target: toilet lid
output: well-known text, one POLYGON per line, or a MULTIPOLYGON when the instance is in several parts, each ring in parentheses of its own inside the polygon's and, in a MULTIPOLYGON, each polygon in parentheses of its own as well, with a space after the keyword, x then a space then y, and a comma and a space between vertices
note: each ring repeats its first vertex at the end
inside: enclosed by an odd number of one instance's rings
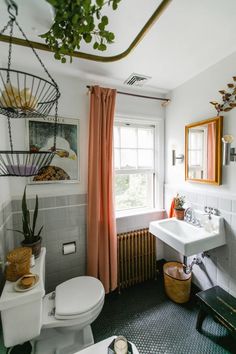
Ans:
POLYGON ((56 287, 55 306, 55 318, 63 318, 77 315, 82 314, 90 310, 103 300, 105 293, 104 288, 101 282, 97 279, 92 277, 84 276, 80 276, 69 280, 64 282, 56 287))

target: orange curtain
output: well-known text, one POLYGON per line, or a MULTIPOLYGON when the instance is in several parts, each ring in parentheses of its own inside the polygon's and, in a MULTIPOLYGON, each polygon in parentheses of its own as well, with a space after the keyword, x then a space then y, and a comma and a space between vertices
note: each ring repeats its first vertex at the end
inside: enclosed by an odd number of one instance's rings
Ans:
POLYGON ((169 212, 169 218, 175 217, 175 209, 174 211, 175 205, 175 198, 173 198, 171 204, 169 212))
POLYGON ((215 178, 215 172, 216 152, 216 127, 214 122, 208 124, 207 137, 207 179, 212 180, 216 179, 215 178))
POLYGON ((90 103, 89 143, 88 168, 88 209, 87 232, 87 271, 88 275, 99 278, 103 283, 106 293, 113 290, 117 287, 117 245, 116 224, 113 193, 113 129, 114 117, 116 94, 116 90, 95 86, 91 88, 90 103))

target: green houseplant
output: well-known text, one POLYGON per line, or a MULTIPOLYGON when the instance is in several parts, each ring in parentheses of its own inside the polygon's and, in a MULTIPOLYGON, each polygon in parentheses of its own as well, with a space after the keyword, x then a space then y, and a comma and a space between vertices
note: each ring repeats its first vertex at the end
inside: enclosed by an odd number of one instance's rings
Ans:
POLYGON ((184 219, 185 208, 184 210, 183 206, 185 202, 185 196, 181 196, 177 193, 176 197, 174 199, 174 203, 175 215, 177 219, 182 220, 184 219))
POLYGON ((53 6, 55 13, 54 21, 50 29, 45 33, 40 36, 53 51, 55 59, 60 60, 64 64, 66 61, 66 55, 70 55, 70 61, 72 61, 72 52, 80 49, 81 42, 92 43, 94 50, 103 51, 107 50, 107 45, 114 42, 115 36, 113 32, 107 30, 107 25, 109 24, 109 20, 107 16, 103 15, 103 11, 104 7, 109 6, 114 10, 118 9, 118 5, 121 0, 69 0, 47 0, 47 2, 53 6))
POLYGON ((31 222, 31 217, 30 212, 27 206, 26 195, 26 187, 25 187, 23 196, 22 201, 22 230, 12 230, 19 233, 23 235, 25 239, 21 242, 22 246, 32 248, 32 254, 34 254, 35 258, 39 257, 41 250, 41 244, 42 240, 41 235, 40 237, 43 227, 42 225, 39 230, 39 231, 36 232, 36 226, 38 214, 38 195, 36 195, 35 207, 34 209, 32 221, 31 222))

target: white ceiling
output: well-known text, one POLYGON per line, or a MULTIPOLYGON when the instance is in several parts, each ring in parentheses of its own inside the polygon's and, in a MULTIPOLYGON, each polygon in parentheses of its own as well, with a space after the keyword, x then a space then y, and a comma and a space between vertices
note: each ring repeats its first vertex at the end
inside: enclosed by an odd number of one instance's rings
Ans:
MULTIPOLYGON (((111 63, 101 63, 75 58, 72 64, 62 64, 54 60, 52 53, 40 52, 40 55, 50 70, 67 72, 95 81, 101 81, 115 85, 121 86, 127 77, 133 72, 153 77, 147 85, 139 90, 154 91, 159 89, 166 91, 173 89, 225 57, 236 51, 236 0, 230 0, 225 1, 219 0, 173 0, 161 17, 129 56, 119 61, 111 63)), ((108 11, 110 22, 110 28, 116 35, 116 42, 110 46, 107 52, 101 53, 85 46, 80 49, 85 52, 108 56, 118 54, 126 49, 158 6, 162 0, 122 0, 117 11, 108 11)), ((19 11, 18 21, 24 29, 28 37, 33 40, 43 41, 36 36, 46 31, 52 21, 53 15, 50 7, 45 0, 17 0, 19 11)), ((14 63, 22 68, 33 66, 32 56, 28 49, 21 47, 14 47, 14 63)), ((4 0, 0 0, 0 28, 7 20, 7 14, 4 0)), ((0 44, 0 61, 5 62, 2 49, 6 48, 6 44, 0 44)))

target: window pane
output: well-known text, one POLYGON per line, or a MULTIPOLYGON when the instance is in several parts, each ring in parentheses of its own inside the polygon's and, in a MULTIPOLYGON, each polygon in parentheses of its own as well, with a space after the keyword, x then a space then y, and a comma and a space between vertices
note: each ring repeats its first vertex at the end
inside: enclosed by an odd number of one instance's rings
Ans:
POLYGON ((148 148, 153 149, 153 145, 154 129, 150 129, 140 128, 138 130, 138 147, 141 148, 148 148))
POLYGON ((138 150, 138 167, 141 168, 154 168, 153 155, 153 150, 140 150, 142 149, 138 150))
POLYGON ((192 166, 202 166, 202 152, 200 151, 201 152, 195 151, 190 151, 189 154, 189 165, 192 166))
POLYGON ((115 169, 119 169, 120 167, 120 151, 119 149, 115 149, 115 153, 114 160, 115 169))
POLYGON ((121 147, 126 148, 137 148, 137 129, 133 127, 120 127, 120 139, 121 147))
POLYGON ((121 152, 121 169, 124 169, 137 168, 137 152, 136 150, 128 149, 122 149, 121 152))
POLYGON ((119 139, 119 131, 118 127, 115 126, 113 131, 114 137, 114 147, 118 147, 120 146, 119 139))
POLYGON ((153 207, 153 174, 149 173, 149 174, 142 173, 144 174, 138 173, 140 174, 122 174, 116 175, 115 181, 116 199, 116 210, 124 210, 129 209, 142 208, 153 207))

